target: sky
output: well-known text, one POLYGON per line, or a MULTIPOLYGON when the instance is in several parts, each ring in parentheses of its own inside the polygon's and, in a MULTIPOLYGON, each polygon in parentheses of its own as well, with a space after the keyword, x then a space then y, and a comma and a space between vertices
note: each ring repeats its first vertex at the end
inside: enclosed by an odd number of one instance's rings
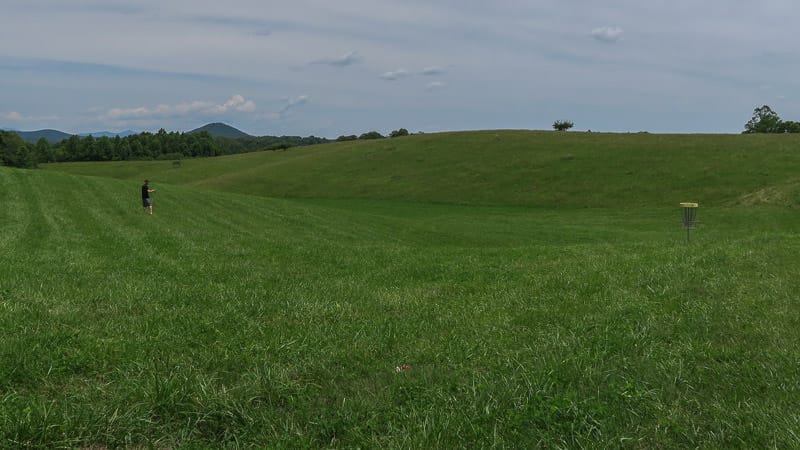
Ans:
POLYGON ((411 133, 487 129, 551 129, 555 120, 572 120, 575 130, 669 133, 739 133, 758 106, 767 104, 785 120, 800 120, 800 50, 796 25, 800 3, 795 0, 239 0, 4 0, 0 15, 0 128, 28 131, 49 128, 74 133, 105 131, 188 131, 211 122, 224 122, 252 135, 311 135, 328 137, 407 128, 411 133))

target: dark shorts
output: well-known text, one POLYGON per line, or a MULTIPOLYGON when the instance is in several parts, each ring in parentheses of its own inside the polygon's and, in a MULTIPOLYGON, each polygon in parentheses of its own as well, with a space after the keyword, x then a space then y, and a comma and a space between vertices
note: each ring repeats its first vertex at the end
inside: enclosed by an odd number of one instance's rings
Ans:
POLYGON ((151 198, 144 198, 142 199, 143 207, 147 207, 151 206, 152 202, 151 198))

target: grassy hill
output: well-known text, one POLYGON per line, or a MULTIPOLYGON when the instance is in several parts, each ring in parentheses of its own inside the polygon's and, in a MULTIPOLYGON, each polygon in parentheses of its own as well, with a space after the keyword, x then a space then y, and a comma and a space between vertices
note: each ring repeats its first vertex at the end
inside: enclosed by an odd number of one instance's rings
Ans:
POLYGON ((376 141, 343 142, 295 149, 285 152, 264 152, 216 158, 184 161, 178 170, 169 162, 78 163, 50 165, 45 168, 80 174, 182 184, 208 189, 275 197, 392 199, 460 204, 553 207, 601 207, 673 205, 682 200, 695 199, 707 206, 764 203, 796 205, 800 186, 800 139, 795 135, 673 135, 486 131, 420 135, 376 141))
POLYGON ((792 199, 793 141, 782 137, 602 135, 511 132, 487 132, 428 136, 183 162, 177 169, 170 162, 69 164, 28 171, 0 168, 0 366, 0 447, 216 447, 227 446, 417 448, 503 447, 796 448, 800 443, 800 396, 796 395, 800 362, 798 309, 800 229, 792 199), (701 200, 700 227, 686 246, 677 201, 701 200), (155 216, 143 216, 137 193, 143 177, 155 180, 155 216), (532 194, 518 189, 541 167, 551 178, 532 194), (399 173, 410 177, 383 189, 377 180, 399 173), (464 171, 493 178, 460 184, 464 171), (411 155, 427 155, 427 167, 411 155), (260 182, 270 176, 289 183, 260 182), (87 177, 55 170, 104 175, 87 177), (490 145, 499 138, 516 145, 490 145))

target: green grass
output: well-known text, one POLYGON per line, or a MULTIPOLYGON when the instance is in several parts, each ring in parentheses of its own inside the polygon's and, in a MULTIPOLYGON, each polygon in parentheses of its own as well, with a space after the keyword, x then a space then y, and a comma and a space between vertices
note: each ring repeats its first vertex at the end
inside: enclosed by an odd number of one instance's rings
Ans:
POLYGON ((78 174, 111 177, 140 181, 146 177, 157 183, 184 184, 200 188, 272 197, 385 199, 475 205, 507 205, 549 207, 657 207, 697 198, 706 206, 727 206, 766 203, 796 206, 800 188, 796 167, 800 141, 798 135, 672 135, 540 132, 526 131, 486 131, 420 135, 375 141, 357 141, 298 148, 283 152, 263 152, 208 159, 184 160, 178 169, 169 161, 54 164, 45 168, 78 174))
MULTIPOLYGON (((786 148, 754 154, 750 166, 741 168, 718 154, 721 180, 704 184, 700 195, 611 176, 624 158, 609 155, 573 172, 554 162, 563 179, 585 174, 585 183, 602 186, 595 201, 543 201, 568 183, 554 174, 547 195, 514 199, 498 166, 479 165, 477 155, 462 155, 474 168, 494 175, 496 190, 477 200, 480 189, 439 180, 457 172, 438 165, 443 176, 414 175, 439 188, 406 186, 356 195, 373 173, 365 165, 346 180, 318 167, 339 150, 342 173, 388 142, 414 152, 413 139, 376 142, 376 146, 333 147, 185 162, 181 170, 155 162, 47 167, 124 179, 0 168, 0 447, 254 447, 476 448, 476 447, 681 447, 794 448, 800 445, 800 223, 793 205, 791 165, 796 161, 786 148), (270 167, 284 160, 287 181, 303 167, 329 189, 316 188, 309 180, 298 199, 266 198, 281 193, 249 180, 282 172, 270 167), (703 223, 686 246, 676 202, 698 199, 703 223), (158 182, 154 216, 144 216, 137 200, 140 180, 145 172, 158 182), (216 188, 259 195, 199 190, 225 178, 216 188), (770 171, 768 182, 752 174, 770 171)), ((636 159, 634 150, 622 150, 637 168, 663 157, 664 180, 694 166, 659 153, 636 159)), ((607 139, 716 140, 717 138, 606 135, 607 139)), ((730 156, 759 140, 733 140, 730 156)), ((391 170, 416 173, 397 160, 391 170)), ((546 139, 562 139, 565 134, 543 133, 546 139)), ((542 145, 536 154, 559 153, 542 145)), ((595 139, 594 135, 576 135, 575 139, 595 139)))

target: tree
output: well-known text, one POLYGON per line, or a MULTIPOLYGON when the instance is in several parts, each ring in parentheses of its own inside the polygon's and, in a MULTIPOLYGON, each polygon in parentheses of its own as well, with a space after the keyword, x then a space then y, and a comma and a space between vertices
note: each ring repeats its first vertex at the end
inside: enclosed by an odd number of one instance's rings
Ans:
POLYGON ((51 162, 55 161, 54 153, 50 144, 48 140, 44 137, 40 137, 37 141, 35 145, 35 154, 37 162, 44 163, 51 162))
POLYGON ((80 141, 80 145, 79 149, 80 155, 80 161, 91 161, 98 160, 97 150, 94 137, 92 135, 88 135, 80 141))
POLYGON ((400 129, 392 131, 390 134, 391 139, 392 138, 404 136, 408 136, 409 134, 408 130, 404 128, 400 128, 400 129))
POLYGON ((754 109, 753 116, 745 125, 745 129, 742 134, 763 133, 773 133, 780 132, 781 119, 767 104, 754 109))
POLYGON ((103 136, 96 140, 95 147, 95 154, 97 159, 91 159, 96 160, 108 161, 112 159, 113 155, 113 148, 111 139, 106 136, 103 136))
POLYGON ((781 121, 777 128, 777 133, 800 133, 800 122, 792 121, 781 121))
POLYGON ((76 135, 72 135, 67 140, 63 141, 58 145, 61 150, 62 157, 57 159, 57 161, 76 161, 80 150, 80 146, 81 142, 79 137, 76 135))
POLYGON ((120 141, 116 147, 115 160, 126 160, 130 159, 131 151, 131 147, 128 139, 123 141, 120 141))
POLYGON ((385 137, 377 131, 370 131, 359 136, 359 139, 364 140, 377 139, 381 139, 385 137))
POLYGON ((23 139, 14 132, 7 132, 0 130, 0 164, 14 167, 29 168, 36 167, 36 158, 34 153, 23 139))
POLYGON ((570 121, 564 120, 558 120, 553 123, 553 128, 558 131, 565 131, 573 127, 574 123, 570 121))

